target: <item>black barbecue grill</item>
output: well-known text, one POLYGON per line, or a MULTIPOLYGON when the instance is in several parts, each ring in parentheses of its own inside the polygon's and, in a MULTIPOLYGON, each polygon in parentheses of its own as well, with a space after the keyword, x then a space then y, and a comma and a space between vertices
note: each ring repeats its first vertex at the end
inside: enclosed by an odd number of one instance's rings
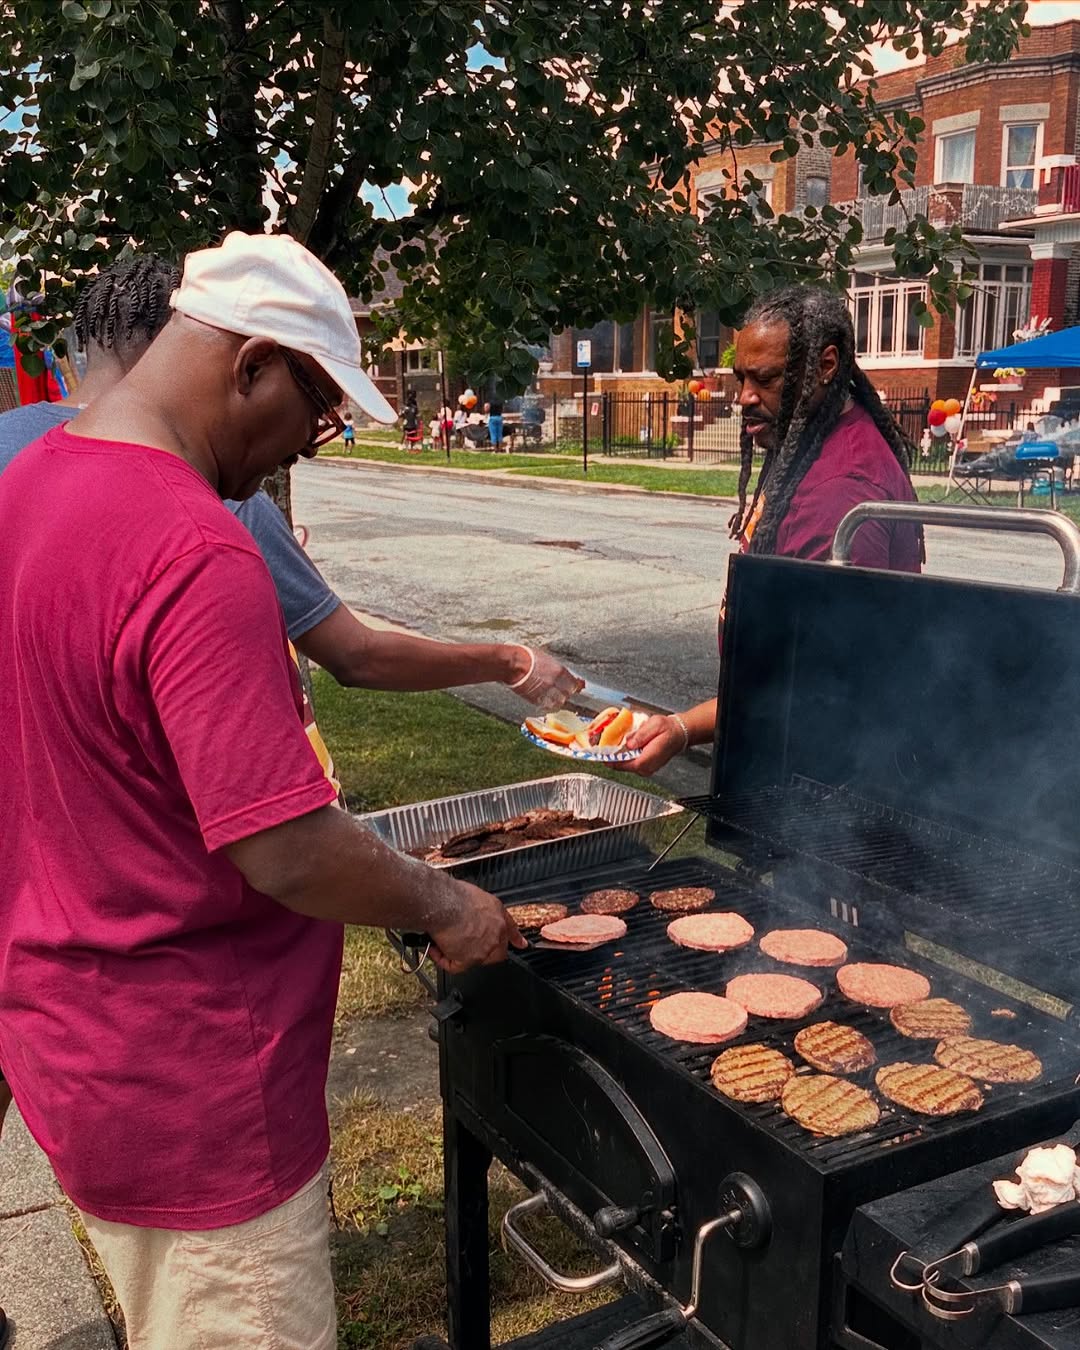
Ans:
MULTIPOLYGON (((851 960, 892 961, 927 973, 935 994, 961 1002, 974 1018, 974 1034, 1035 1049, 1045 1068, 1038 1083, 989 1087, 981 1111, 943 1119, 911 1114, 878 1097, 882 1117, 873 1129, 834 1140, 812 1136, 774 1105, 745 1105, 719 1095, 708 1076, 716 1048, 677 1043, 652 1030, 647 1011, 657 997, 687 989, 721 993, 732 975, 761 968, 799 973, 826 991, 823 1005, 800 1022, 754 1019, 736 1042, 774 1045, 799 1064, 791 1043, 799 1027, 828 1018, 855 1027, 873 1041, 879 1063, 929 1060, 934 1044, 902 1038, 884 1014, 859 1008, 837 994, 833 972, 776 966, 755 945, 723 955, 678 948, 666 938, 667 916, 642 903, 628 915, 625 938, 586 953, 527 949, 500 967, 440 981, 437 1012, 445 1114, 450 1331, 454 1350, 488 1350, 486 1169, 496 1155, 536 1192, 520 1212, 550 1208, 579 1232, 603 1257, 596 1283, 620 1277, 658 1312, 605 1347, 659 1346, 683 1329, 689 1346, 755 1350, 815 1350, 833 1346, 916 1350, 923 1343, 881 1311, 881 1340, 847 1326, 835 1264, 856 1207, 1053 1136, 1080 1116, 1080 1054, 1073 1006, 1080 1006, 1080 844, 1073 819, 1080 800, 1080 718, 1027 721, 1013 716, 1018 671, 1029 706, 1068 705, 1080 684, 1080 612, 1070 596, 738 556, 732 561, 712 793, 686 803, 708 818, 708 843, 723 854, 660 862, 622 860, 499 893, 508 901, 578 902, 589 889, 710 885, 717 893, 712 910, 736 909, 762 934, 772 927, 814 926, 843 936, 851 960)), ((555 1284, 571 1288, 533 1250, 514 1212, 506 1218, 508 1240, 555 1284)), ((873 1070, 855 1079, 872 1088, 873 1070)))

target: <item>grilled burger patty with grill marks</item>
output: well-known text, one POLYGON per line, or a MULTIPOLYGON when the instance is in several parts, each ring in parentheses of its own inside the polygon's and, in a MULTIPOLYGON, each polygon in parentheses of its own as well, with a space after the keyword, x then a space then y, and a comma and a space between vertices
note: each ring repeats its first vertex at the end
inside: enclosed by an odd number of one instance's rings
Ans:
POLYGON ((626 922, 617 917, 578 915, 573 915, 545 924, 541 929, 541 937, 548 941, 569 944, 589 944, 617 940, 626 935, 627 929, 626 922))
POLYGON ((822 1003, 823 995, 817 987, 805 980, 794 976, 764 973, 752 973, 734 977, 728 984, 725 992, 727 996, 746 1008, 747 1012, 757 1016, 780 1019, 796 1019, 804 1016, 822 1003))
POLYGON ((941 1116, 977 1110, 984 1104, 984 1097, 974 1082, 963 1074, 931 1064, 919 1064, 900 1062, 881 1067, 875 1076, 876 1086, 886 1098, 919 1114, 941 1116))
POLYGON ((844 1079, 825 1074, 796 1075, 784 1086, 780 1105, 785 1113, 813 1134, 836 1137, 869 1129, 879 1121, 880 1111, 870 1092, 844 1079))
POLYGON ((762 951, 775 960, 788 964, 817 967, 839 966, 847 959, 848 947, 841 939, 830 933, 814 929, 782 929, 770 931, 763 936, 759 944, 762 951))
POLYGON ((650 896, 650 903, 656 908, 662 911, 687 913, 702 910, 715 899, 715 891, 707 887, 678 887, 654 892, 650 896))
POLYGON ((507 906, 507 912, 521 930, 537 930, 548 924, 566 918, 569 912, 567 906, 559 903, 533 903, 507 906))
POLYGON ((837 983, 842 993, 853 1002, 872 1007, 890 1008, 896 1005, 926 999, 930 993, 930 981, 922 974, 904 967, 880 963, 853 963, 841 967, 837 972, 837 983))
POLYGON ((1039 1078, 1044 1070, 1041 1061, 1033 1052, 1025 1048, 966 1036, 953 1036, 942 1040, 935 1049, 934 1059, 945 1068, 968 1075, 980 1082, 993 1083, 1031 1082, 1039 1078))
POLYGON ((867 1037, 855 1029, 833 1021, 824 1021, 801 1029, 794 1038, 794 1048, 799 1055, 815 1068, 830 1074, 853 1074, 868 1068, 876 1062, 876 1051, 867 1037))
POLYGON ((636 892, 620 889, 602 889, 591 892, 583 898, 580 908, 582 913, 598 915, 617 916, 630 911, 639 903, 640 897, 636 892))
POLYGON ((734 1100, 757 1103, 775 1101, 795 1071, 791 1061, 779 1051, 762 1045, 753 1044, 734 1047, 720 1054, 711 1066, 711 1079, 718 1091, 734 1100))
POLYGON ((972 1018, 960 1005, 943 998, 930 998, 894 1006, 890 1013, 890 1020, 898 1032, 910 1038, 939 1040, 949 1036, 964 1035, 971 1029, 972 1018))

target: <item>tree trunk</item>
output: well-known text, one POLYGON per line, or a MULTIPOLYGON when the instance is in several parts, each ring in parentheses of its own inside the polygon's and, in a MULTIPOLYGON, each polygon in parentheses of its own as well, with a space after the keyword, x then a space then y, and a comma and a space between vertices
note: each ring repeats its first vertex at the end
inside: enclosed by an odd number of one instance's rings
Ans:
POLYGON ((247 49, 247 17, 243 0, 211 0, 210 9, 221 25, 224 46, 220 100, 217 109, 217 143, 221 148, 222 186, 228 198, 234 227, 249 233, 262 233, 267 214, 263 201, 263 170, 259 153, 259 131, 256 110, 259 77, 247 49))

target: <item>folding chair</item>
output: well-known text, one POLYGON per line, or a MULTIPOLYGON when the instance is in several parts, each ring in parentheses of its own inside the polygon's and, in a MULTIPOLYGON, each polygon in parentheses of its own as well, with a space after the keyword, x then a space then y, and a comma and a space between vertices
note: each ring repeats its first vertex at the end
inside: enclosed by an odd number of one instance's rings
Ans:
POLYGON ((965 464, 963 457, 966 452, 966 444, 959 442, 954 445, 945 497, 946 501, 955 489, 963 499, 973 505, 985 506, 992 505, 990 494, 993 474, 985 469, 973 471, 965 464))

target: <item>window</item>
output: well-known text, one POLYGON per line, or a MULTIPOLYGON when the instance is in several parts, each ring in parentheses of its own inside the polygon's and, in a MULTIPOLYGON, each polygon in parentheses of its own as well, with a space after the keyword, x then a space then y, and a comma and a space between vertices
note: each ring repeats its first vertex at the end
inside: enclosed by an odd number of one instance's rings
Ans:
POLYGON ((589 339, 592 345, 591 352, 592 363, 590 369, 592 373, 603 374, 634 371, 638 368, 634 358, 634 348, 635 322, 617 324, 609 319, 587 329, 573 329, 572 338, 575 349, 577 340, 589 339))
POLYGON ((700 310, 696 316, 697 337, 696 342, 698 367, 703 370, 717 369, 720 365, 720 355, 726 343, 722 340, 726 329, 720 324, 718 312, 710 310, 700 310))
POLYGON ((1036 186, 1036 166, 1041 153, 1043 127, 1041 123, 1015 123, 1006 125, 1003 130, 1002 171, 1001 185, 1014 188, 1031 189, 1036 186))
POLYGON ((972 277, 973 296, 958 309, 956 333, 955 356, 972 356, 984 351, 1007 345, 1014 341, 1014 333, 1027 319, 1030 311, 1032 266, 1028 265, 981 264, 977 277, 972 277))
POLYGON ((806 178, 805 193, 805 204, 819 208, 827 204, 829 196, 829 178, 818 175, 811 175, 806 178))
POLYGON ((870 358, 909 357, 921 355, 923 348, 923 330, 917 319, 917 306, 927 298, 925 284, 864 272, 856 272, 848 301, 854 324, 857 356, 870 358))
POLYGON ((762 203, 771 209, 773 197, 773 184, 772 179, 762 181, 760 189, 751 191, 745 184, 743 190, 746 201, 750 204, 756 214, 759 213, 759 208, 762 203))
POLYGON ((406 373, 414 373, 433 370, 435 366, 435 356, 433 352, 427 349, 411 349, 404 352, 404 368, 406 373))
POLYGON ((638 367, 634 359, 634 342, 636 325, 633 321, 618 325, 618 370, 625 372, 637 371, 638 367))
POLYGON ((658 341, 663 338, 669 347, 672 340, 673 326, 672 316, 669 312, 652 310, 648 316, 646 366, 649 371, 656 371, 658 341))
POLYGON ((969 129, 964 131, 937 137, 937 162, 936 181, 940 183, 974 183, 975 129, 969 129))

